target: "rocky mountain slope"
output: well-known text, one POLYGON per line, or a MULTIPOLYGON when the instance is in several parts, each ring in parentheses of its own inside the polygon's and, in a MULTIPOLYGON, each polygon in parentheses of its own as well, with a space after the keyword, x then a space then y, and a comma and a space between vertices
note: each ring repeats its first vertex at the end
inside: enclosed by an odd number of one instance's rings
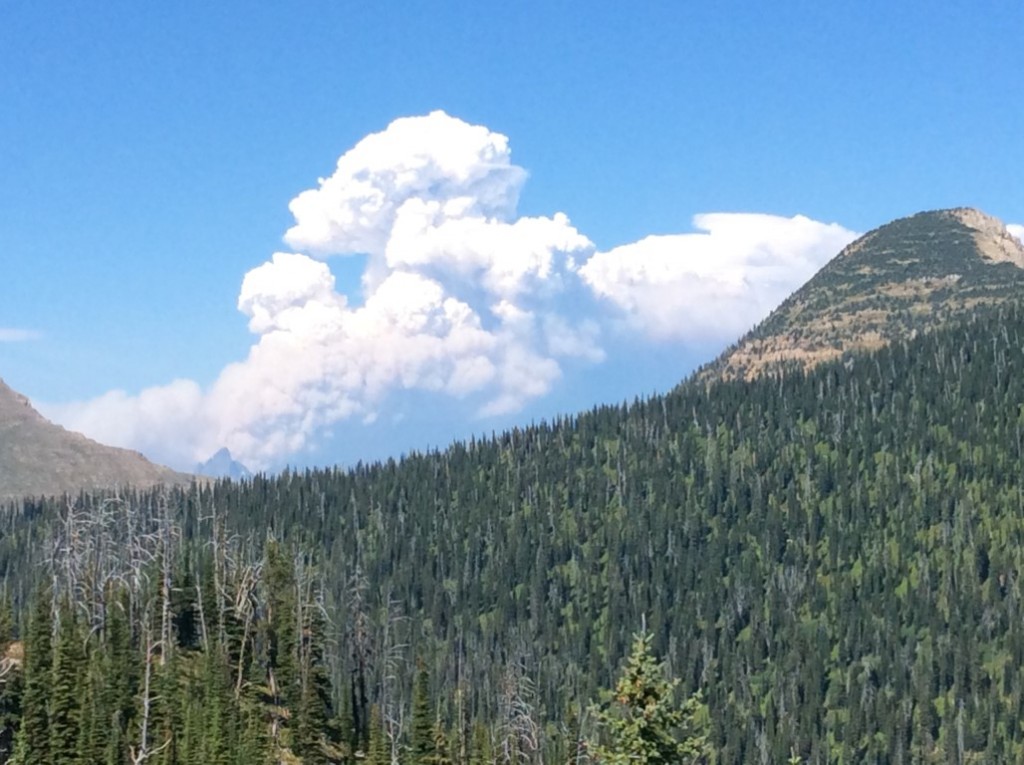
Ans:
POLYGON ((984 306, 990 306, 1024 295, 1024 248, 997 219, 971 208, 958 208, 920 213, 894 221, 872 231, 850 244, 763 322, 697 375, 702 380, 721 378, 753 378, 767 370, 794 364, 807 368, 856 350, 871 350, 966 316, 984 306))
POLYGON ((186 484, 192 477, 152 463, 137 452, 101 445, 80 434, 68 431, 48 421, 33 408, 28 400, 0 380, 0 499, 77 492, 82 489, 107 488, 118 486, 150 487, 159 484, 186 484))

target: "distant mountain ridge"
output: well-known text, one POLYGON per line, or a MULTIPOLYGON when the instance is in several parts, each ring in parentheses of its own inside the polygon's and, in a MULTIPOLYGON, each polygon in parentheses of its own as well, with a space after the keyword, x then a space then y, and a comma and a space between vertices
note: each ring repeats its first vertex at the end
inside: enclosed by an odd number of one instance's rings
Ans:
POLYGON ((181 485, 192 481, 193 477, 153 463, 137 452, 103 445, 74 432, 69 431, 47 420, 34 409, 27 398, 12 389, 0 379, 0 499, 79 492, 83 489, 110 488, 127 485, 148 488, 158 484, 181 485))
POLYGON ((243 464, 234 459, 227 448, 222 448, 205 461, 196 465, 195 472, 198 475, 216 478, 229 478, 235 480, 250 478, 253 473, 243 464))
MULTIPOLYGON (((208 741, 273 740, 272 726, 323 743, 337 730, 355 731, 386 703, 407 719, 434 720, 439 741, 465 742, 469 761, 485 761, 509 728, 509 698, 530 713, 530 751, 517 755, 524 765, 570 761, 585 731, 579 713, 608 686, 639 625, 687 693, 703 693, 715 763, 1024 763, 1019 701, 1024 695, 1024 620, 1021 403, 1024 396, 1024 328, 1020 249, 993 220, 971 210, 924 213, 884 226, 848 248, 719 361, 724 366, 744 343, 775 341, 779 355, 750 370, 752 379, 701 384, 700 377, 671 391, 384 462, 258 475, 243 482, 218 481, 202 492, 139 493, 110 524, 67 513, 63 498, 31 501, 5 517, 0 559, 10 593, 31 592, 42 582, 61 582, 89 608, 141 614, 161 594, 141 579, 124 610, 90 573, 121 570, 123 544, 149 536, 163 562, 191 562, 166 602, 175 624, 160 656, 174 656, 187 675, 160 686, 193 727, 183 735, 203 762, 208 741), (259 692, 242 715, 202 691, 227 686, 223 657, 250 657, 230 671, 241 682, 281 665, 259 638, 274 613, 264 596, 298 606, 284 610, 294 675, 309 656, 356 690, 321 718, 305 702, 331 693, 303 693, 294 679, 298 706, 259 692), (206 647, 203 613, 223 603, 224 642, 206 647), (833 358, 807 374, 763 375, 773 364, 809 366, 833 358), (328 618, 332 634, 355 636, 369 651, 352 650, 353 640, 319 640, 328 618), (225 539, 224 555, 207 541, 225 539), (321 719, 339 720, 322 734, 321 719)), ((102 673, 81 672, 85 699, 106 699, 102 673)), ((58 701, 73 687, 52 665, 45 683, 58 701)), ((61 636, 43 617, 39 636, 53 647, 84 644, 61 636)), ((150 698, 136 671, 131 731, 150 698)), ((80 741, 88 737, 114 715, 81 715, 80 741)), ((134 641, 134 667, 151 665, 151 646, 134 641)), ((101 507, 105 494, 81 500, 83 509, 101 507)), ((112 656, 101 642, 89 656, 112 656)))
POLYGON ((804 285, 783 302, 769 317, 714 361, 698 372, 698 380, 753 378, 766 371, 792 365, 808 368, 851 352, 872 350, 964 317, 984 306, 993 306, 1024 295, 1024 246, 995 218, 969 207, 919 213, 881 226, 851 243, 804 285))
MULTIPOLYGON (((696 374, 697 381, 756 377, 765 372, 795 366, 806 368, 859 351, 871 351, 1013 299, 1024 297, 1024 246, 996 219, 970 207, 918 213, 881 226, 852 242, 754 329, 696 374)), ((0 499, 127 485, 147 487, 162 483, 186 484, 194 477, 151 463, 137 452, 104 446, 47 421, 21 396, 0 380, 0 499)), ((224 448, 195 468, 198 476, 248 478, 250 472, 224 448)))

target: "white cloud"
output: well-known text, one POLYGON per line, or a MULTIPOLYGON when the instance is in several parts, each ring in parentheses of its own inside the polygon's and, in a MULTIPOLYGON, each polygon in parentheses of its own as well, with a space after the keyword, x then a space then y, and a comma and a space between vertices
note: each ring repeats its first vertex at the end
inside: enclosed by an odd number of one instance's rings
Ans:
POLYGON ((32 330, 25 329, 0 327, 0 343, 13 342, 23 342, 37 339, 41 336, 39 332, 32 330))
MULTIPOLYGON (((335 173, 291 201, 295 224, 284 237, 298 252, 279 252, 244 276, 237 305, 257 337, 246 359, 227 366, 208 390, 190 399, 191 411, 183 412, 177 386, 151 388, 136 398, 119 393, 63 408, 61 421, 119 445, 149 444, 152 433, 181 445, 190 459, 173 454, 179 465, 203 459, 222 445, 251 467, 272 465, 312 444, 324 429, 345 418, 373 421, 391 393, 416 389, 467 400, 483 415, 514 411, 531 399, 546 394, 562 375, 562 359, 600 360, 599 329, 595 322, 562 314, 558 299, 575 277, 570 266, 594 247, 564 216, 515 218, 515 206, 526 172, 512 164, 506 137, 435 111, 426 117, 398 119, 384 131, 367 137, 339 159, 335 173), (350 254, 369 255, 359 300, 341 293, 327 264, 317 259, 350 254), (163 427, 150 423, 148 403, 165 397, 176 416, 163 427), (111 418, 145 426, 104 425, 111 418), (165 430, 180 430, 177 438, 165 436, 165 430)), ((150 448, 151 455, 169 454, 168 449, 150 448)))
POLYGON ((335 280, 326 264, 315 261, 301 254, 279 252, 274 254, 271 260, 247 273, 244 277, 238 302, 238 309, 249 318, 249 327, 252 332, 259 334, 277 330, 288 331, 314 331, 319 327, 329 327, 329 316, 345 309, 346 299, 335 291, 335 280))
POLYGON ((368 136, 340 158, 333 176, 320 180, 319 188, 303 192, 288 205, 297 222, 284 236, 291 246, 314 254, 381 253, 388 243, 399 209, 409 200, 429 200, 441 203, 447 216, 507 219, 513 215, 526 171, 511 164, 507 138, 484 127, 467 124, 438 110, 426 116, 396 119, 385 131, 368 136))
POLYGON ((1024 243, 1024 225, 1012 224, 1008 224, 1007 227, 1008 231, 1021 242, 1024 243))
POLYGON ((838 224, 824 224, 799 215, 791 218, 761 214, 717 213, 694 216, 693 225, 699 233, 647 237, 640 241, 595 254, 580 269, 581 276, 593 291, 623 312, 634 329, 648 336, 665 340, 694 341, 712 339, 729 342, 758 321, 857 236, 838 224))
POLYGON ((203 413, 204 407, 203 393, 195 382, 181 379, 162 386, 151 387, 134 396, 122 390, 113 390, 91 400, 58 404, 35 403, 44 415, 68 428, 85 434, 101 443, 135 449, 149 455, 159 455, 165 461, 182 466, 191 466, 197 439, 204 429, 203 413))
POLYGON ((568 365, 603 362, 602 336, 609 302, 632 330, 649 340, 675 342, 709 337, 730 339, 758 319, 853 237, 846 229, 797 217, 720 214, 696 216, 694 224, 701 233, 649 238, 602 253, 560 212, 547 217, 516 217, 516 203, 527 173, 513 164, 506 137, 436 111, 428 116, 399 119, 342 155, 333 174, 290 202, 295 221, 284 237, 293 252, 279 252, 244 275, 237 304, 255 338, 246 358, 226 366, 207 389, 185 379, 130 395, 122 391, 45 410, 62 423, 105 442, 140 449, 152 457, 186 468, 224 446, 251 468, 273 467, 309 447, 341 420, 373 422, 397 393, 414 390, 463 400, 483 417, 513 412, 554 389, 568 365), (350 255, 367 256, 359 294, 344 294, 324 259, 350 255))

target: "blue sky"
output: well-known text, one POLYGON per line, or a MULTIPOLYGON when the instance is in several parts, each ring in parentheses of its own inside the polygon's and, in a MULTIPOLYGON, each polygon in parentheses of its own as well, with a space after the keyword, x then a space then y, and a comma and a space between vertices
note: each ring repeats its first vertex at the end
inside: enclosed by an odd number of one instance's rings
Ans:
MULTIPOLYGON (((84 3, 0 1, 0 368, 0 377, 68 425, 181 466, 225 440, 261 467, 373 458, 666 388, 721 348, 826 260, 850 235, 922 209, 971 204, 1012 223, 1024 223, 1024 85, 1024 7, 1019 2, 943 3, 646 3, 424 3, 84 3), (518 202, 443 214, 448 233, 415 240, 387 229, 376 254, 351 254, 349 234, 324 242, 304 233, 282 240, 299 222, 288 206, 305 191, 317 197, 308 225, 353 201, 318 189, 346 152, 369 176, 382 178, 433 149, 409 144, 431 124, 439 140, 474 148, 452 172, 478 172, 495 152, 504 171, 450 195, 501 192, 518 202), (440 290, 418 316, 430 325, 414 330, 388 307, 371 322, 358 309, 396 272, 417 300, 427 284, 440 290), (458 254, 440 251, 471 222, 547 221, 544 234, 500 228, 458 254), (550 259, 514 285, 493 286, 522 246, 550 259), (467 346, 435 321, 456 303, 480 333, 467 346), (277 390, 266 376, 274 364, 311 365, 277 390), (384 156, 356 150, 372 134, 383 135, 384 156), (301 257, 257 272, 277 251, 301 257), (313 321, 329 306, 334 335, 313 321), (284 337, 302 346, 276 358, 284 337), (225 414, 251 400, 257 413, 225 414)), ((436 183, 417 187, 416 203, 435 203, 436 183)))

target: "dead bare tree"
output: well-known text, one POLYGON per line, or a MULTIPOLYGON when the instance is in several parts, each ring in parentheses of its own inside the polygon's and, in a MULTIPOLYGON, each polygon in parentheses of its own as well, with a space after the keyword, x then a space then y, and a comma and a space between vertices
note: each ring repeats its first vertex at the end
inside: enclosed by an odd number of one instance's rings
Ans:
POLYGON ((536 720, 535 700, 536 694, 534 683, 527 673, 525 659, 508 662, 503 676, 498 708, 499 715, 498 744, 496 752, 500 761, 506 765, 517 765, 521 763, 536 763, 542 765, 541 730, 536 720))
POLYGON ((372 662, 372 650, 370 622, 366 600, 366 591, 369 583, 358 566, 349 581, 347 591, 348 627, 346 637, 351 653, 350 697, 354 727, 360 738, 372 735, 368 729, 370 723, 369 716, 368 679, 372 662))
POLYGON ((401 696, 402 684, 398 682, 399 674, 405 663, 407 643, 401 642, 400 628, 408 620, 401 612, 399 602, 391 597, 389 590, 385 594, 381 608, 381 625, 379 631, 379 646, 375 652, 380 661, 379 676, 379 691, 380 707, 386 735, 389 745, 392 765, 398 765, 405 722, 405 705, 401 696))
POLYGON ((308 621, 307 611, 313 599, 312 586, 313 584, 305 556, 298 552, 293 559, 293 573, 295 585, 295 625, 296 623, 294 654, 298 659, 298 667, 300 688, 305 689, 308 684, 308 676, 309 664, 306 654, 308 643, 304 635, 308 621))
POLYGON ((150 612, 148 606, 144 616, 143 637, 146 647, 142 689, 141 694, 141 707, 139 725, 139 738, 138 745, 129 745, 129 754, 132 765, 140 765, 170 745, 170 737, 154 748, 151 742, 150 724, 153 703, 159 699, 153 696, 151 689, 152 683, 153 667, 156 660, 155 655, 159 650, 161 658, 167 646, 159 640, 153 640, 150 612))
POLYGON ((180 530, 171 518, 166 494, 162 494, 158 500, 159 513, 157 534, 160 553, 161 568, 160 573, 161 611, 160 644, 164 646, 171 646, 173 565, 175 554, 174 542, 180 537, 180 530))
POLYGON ((262 560, 241 566, 235 589, 235 599, 233 608, 236 615, 241 617, 243 621, 242 637, 236 665, 234 690, 235 698, 239 698, 244 685, 245 671, 246 650, 252 639, 254 626, 257 617, 259 605, 258 587, 260 582, 263 567, 262 560))
POLYGON ((218 641, 220 645, 226 644, 226 614, 227 604, 225 596, 224 571, 226 567, 225 558, 225 532, 223 519, 218 517, 215 503, 211 506, 212 514, 212 523, 211 544, 213 552, 213 565, 214 593, 217 618, 218 641))
MULTIPOLYGON (((206 545, 212 551, 213 604, 206 603, 203 591, 201 576, 197 571, 196 580, 197 607, 199 612, 201 639, 205 650, 209 649, 212 629, 216 630, 217 641, 222 645, 228 645, 227 623, 230 616, 235 615, 235 609, 240 606, 245 609, 244 598, 251 594, 250 582, 246 580, 251 575, 255 557, 243 549, 242 541, 237 534, 227 535, 225 518, 219 513, 215 502, 211 502, 208 513, 198 515, 200 525, 209 523, 209 541, 206 545), (206 616, 207 610, 211 604, 215 610, 215 624, 210 624, 206 616), (246 593, 239 595, 239 587, 246 593)), ((244 611, 239 615, 244 619, 244 611)))

